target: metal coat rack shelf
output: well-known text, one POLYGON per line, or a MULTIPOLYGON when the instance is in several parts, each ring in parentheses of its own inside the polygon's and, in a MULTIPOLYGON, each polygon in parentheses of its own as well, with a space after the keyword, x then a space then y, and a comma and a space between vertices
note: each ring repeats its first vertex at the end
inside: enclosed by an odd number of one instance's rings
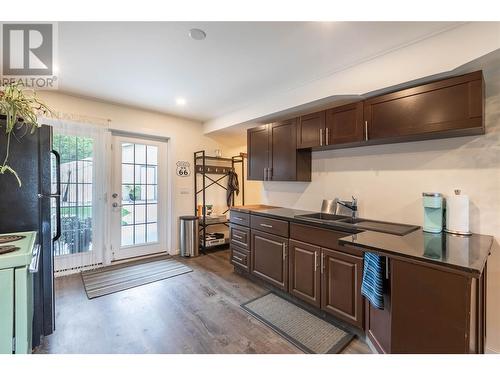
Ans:
MULTIPOLYGON (((202 204, 202 214, 199 220, 200 249, 203 253, 207 250, 221 248, 229 243, 229 238, 225 238, 224 243, 219 244, 212 246, 207 246, 206 236, 208 227, 215 225, 224 225, 229 228, 229 220, 207 222, 206 207, 206 191, 211 187, 223 188, 227 193, 227 179, 230 171, 235 171, 238 166, 241 171, 238 175, 242 205, 245 203, 245 188, 244 179, 245 173, 244 160, 247 154, 241 153, 236 156, 229 158, 206 156, 206 152, 203 150, 194 152, 194 214, 198 216, 198 204, 202 204), (198 179, 201 175, 201 187, 198 179)), ((232 207, 235 203, 235 193, 232 198, 232 207)), ((229 207, 222 213, 226 215, 230 207, 229 207)))

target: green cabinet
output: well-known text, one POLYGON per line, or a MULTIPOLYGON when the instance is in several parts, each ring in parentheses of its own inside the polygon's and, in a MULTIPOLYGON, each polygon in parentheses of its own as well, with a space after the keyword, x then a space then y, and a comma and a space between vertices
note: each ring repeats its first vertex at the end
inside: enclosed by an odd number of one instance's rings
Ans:
POLYGON ((26 354, 31 353, 32 341, 33 299, 33 278, 30 272, 30 266, 33 259, 36 254, 35 248, 36 232, 24 232, 11 234, 25 236, 22 240, 10 243, 9 244, 20 248, 12 253, 0 255, 0 354, 26 354))
POLYGON ((13 324, 14 318, 14 269, 5 269, 0 271, 0 348, 0 354, 13 353, 13 348, 14 326, 13 324))

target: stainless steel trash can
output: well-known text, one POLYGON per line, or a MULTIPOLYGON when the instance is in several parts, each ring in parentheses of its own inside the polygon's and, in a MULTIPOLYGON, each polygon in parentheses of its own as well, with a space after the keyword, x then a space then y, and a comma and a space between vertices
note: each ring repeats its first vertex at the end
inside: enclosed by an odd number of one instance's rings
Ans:
POLYGON ((199 218, 196 216, 180 216, 180 234, 179 238, 180 244, 180 255, 184 257, 195 257, 199 255, 199 218))

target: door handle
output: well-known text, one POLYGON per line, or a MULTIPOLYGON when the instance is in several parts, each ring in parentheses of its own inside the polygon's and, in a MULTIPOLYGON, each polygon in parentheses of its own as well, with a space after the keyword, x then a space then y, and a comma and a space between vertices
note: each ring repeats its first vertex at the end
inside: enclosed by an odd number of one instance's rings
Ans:
POLYGON ((320 146, 323 146, 323 130, 321 127, 319 130, 320 146))
POLYGON ((368 121, 365 121, 365 141, 368 141, 369 140, 368 131, 368 121))
POLYGON ((317 269, 317 251, 315 251, 314 254, 314 270, 316 273, 317 269))
POLYGON ((61 159, 60 155, 56 150, 52 150, 53 155, 55 156, 56 164, 56 181, 57 185, 56 192, 57 193, 52 196, 56 198, 56 220, 57 224, 56 233, 52 240, 53 242, 58 240, 61 236, 61 198, 60 200, 61 192, 61 159))
POLYGON ((273 226, 268 224, 261 223, 260 226, 268 228, 273 228, 273 226))
POLYGON ((329 145, 329 128, 326 128, 326 133, 325 137, 326 143, 325 141, 326 145, 329 145))
POLYGON ((321 272, 323 275, 324 271, 324 253, 322 253, 321 256, 321 272))
POLYGON ((112 204, 112 206, 113 208, 122 207, 122 205, 115 202, 112 204))
POLYGON ((287 253, 287 247, 286 243, 284 243, 282 244, 283 254, 283 261, 287 260, 286 259, 287 253))
POLYGON ((241 240, 244 238, 240 236, 233 233, 233 238, 235 238, 241 240))

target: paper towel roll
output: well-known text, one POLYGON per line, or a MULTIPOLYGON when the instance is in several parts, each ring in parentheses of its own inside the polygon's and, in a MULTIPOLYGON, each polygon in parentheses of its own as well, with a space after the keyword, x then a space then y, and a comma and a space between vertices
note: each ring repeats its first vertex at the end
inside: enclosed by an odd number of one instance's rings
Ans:
POLYGON ((451 233, 464 234, 470 234, 469 227, 469 199, 467 195, 454 195, 446 199, 446 231, 451 233))

